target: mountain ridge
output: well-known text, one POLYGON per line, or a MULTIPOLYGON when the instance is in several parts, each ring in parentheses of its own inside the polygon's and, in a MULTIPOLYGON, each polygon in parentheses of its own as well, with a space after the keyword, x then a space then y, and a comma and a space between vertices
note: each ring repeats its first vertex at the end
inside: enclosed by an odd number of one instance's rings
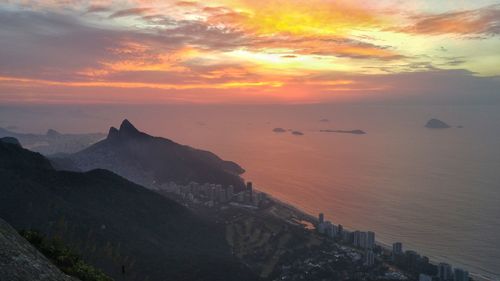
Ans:
POLYGON ((120 269, 123 264, 126 268, 128 275, 127 280, 147 280, 153 281, 174 280, 255 280, 252 274, 232 256, 226 241, 223 227, 205 220, 178 203, 103 169, 92 170, 84 173, 55 170, 43 156, 10 143, 0 142, 0 212, 0 216, 17 229, 35 229, 49 237, 59 237, 68 245, 81 254, 85 261, 102 270, 110 276, 118 280, 122 277, 120 269))
POLYGON ((51 159, 59 169, 64 169, 86 171, 98 168, 107 169, 146 187, 154 189, 154 185, 172 183, 187 184, 192 181, 200 183, 211 183, 227 185, 233 185, 237 191, 244 188, 244 183, 240 175, 245 171, 239 165, 231 161, 224 160, 211 152, 190 147, 186 145, 182 145, 166 138, 152 136, 138 130, 129 120, 125 119, 121 124, 119 128, 111 127, 107 137, 103 140, 79 152, 60 158, 51 159))

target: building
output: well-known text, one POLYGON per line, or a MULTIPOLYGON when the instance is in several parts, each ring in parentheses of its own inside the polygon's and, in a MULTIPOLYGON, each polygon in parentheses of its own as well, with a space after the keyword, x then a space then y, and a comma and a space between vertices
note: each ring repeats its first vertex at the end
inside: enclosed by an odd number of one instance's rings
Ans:
POLYGON ((331 237, 332 233, 332 223, 329 221, 327 221, 323 223, 324 232, 322 233, 326 234, 329 237, 331 237))
POLYGON ((359 247, 361 243, 360 241, 361 233, 360 231, 355 231, 353 234, 353 244, 355 247, 359 247))
POLYGON ((367 266, 374 266, 375 256, 372 250, 367 250, 365 253, 365 263, 363 263, 367 266))
POLYGON ((469 272, 460 268, 455 268, 454 271, 454 281, 469 281, 469 272))
POLYGON ((393 255, 400 255, 404 252, 403 251, 402 243, 398 242, 394 243, 393 242, 392 249, 393 255))
POLYGON ((421 273, 419 275, 419 281, 432 281, 432 277, 428 275, 421 273))
POLYGON ((369 249, 373 249, 375 245, 375 233, 371 231, 368 231, 367 233, 366 244, 366 248, 369 249))
POLYGON ((346 243, 353 243, 353 237, 354 235, 350 232, 346 230, 343 230, 342 233, 342 241, 346 243))
POLYGON ((317 229, 318 233, 323 234, 325 233, 325 223, 320 223, 317 225, 317 229))
POLYGON ((253 186, 252 182, 247 182, 246 189, 247 197, 247 201, 251 203, 252 203, 253 199, 253 186))
POLYGON ((231 185, 227 188, 227 196, 229 201, 231 201, 233 199, 234 195, 234 187, 235 186, 231 185))
POLYGON ((324 214, 323 213, 319 213, 318 220, 319 218, 319 224, 325 223, 324 222, 324 214))
POLYGON ((442 281, 452 280, 452 266, 446 263, 439 263, 438 266, 438 273, 437 277, 442 281))
POLYGON ((421 258, 419 254, 416 252, 411 250, 407 250, 406 252, 405 250, 406 269, 410 271, 416 272, 418 271, 421 258))

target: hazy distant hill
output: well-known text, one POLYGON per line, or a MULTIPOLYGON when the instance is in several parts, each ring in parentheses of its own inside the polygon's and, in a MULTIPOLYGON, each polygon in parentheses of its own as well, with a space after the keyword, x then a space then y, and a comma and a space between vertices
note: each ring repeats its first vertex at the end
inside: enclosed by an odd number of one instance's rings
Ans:
POLYGON ((185 184, 193 181, 201 183, 211 183, 236 186, 236 189, 243 188, 244 184, 240 176, 244 171, 240 166, 233 162, 221 160, 216 154, 176 143, 168 139, 148 135, 136 129, 128 120, 124 120, 119 129, 111 127, 107 138, 77 153, 70 155, 65 159, 54 159, 57 168, 70 169, 84 171, 99 168, 107 169, 149 188, 155 183, 164 183, 172 181, 178 183, 185 184))
POLYGON ((201 219, 184 207, 157 194, 105 170, 96 170, 84 173, 60 171, 56 171, 42 155, 26 150, 15 144, 0 142, 0 216, 17 229, 36 229, 51 237, 58 236, 82 255, 84 259, 117 280, 121 280, 121 266, 125 265, 128 280, 253 280, 252 275, 233 258, 224 238, 224 229, 201 219))
POLYGON ((103 139, 107 135, 100 133, 78 134, 63 134, 51 129, 48 130, 46 134, 40 134, 22 133, 14 132, 0 127, 0 137, 14 137, 26 148, 47 155, 59 153, 73 153, 81 150, 98 141, 103 139))

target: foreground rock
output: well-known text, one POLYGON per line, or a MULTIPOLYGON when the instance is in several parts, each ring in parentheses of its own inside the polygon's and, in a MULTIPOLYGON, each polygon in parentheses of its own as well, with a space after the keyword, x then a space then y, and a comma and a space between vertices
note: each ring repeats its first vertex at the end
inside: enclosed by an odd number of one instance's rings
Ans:
POLYGON ((2 219, 0 219, 0 280, 19 281, 31 280, 48 281, 74 281, 78 280, 64 274, 44 256, 39 252, 27 241, 19 235, 15 229, 2 219))
POLYGON ((428 121, 425 126, 426 128, 435 129, 443 129, 450 128, 451 126, 444 122, 438 119, 433 118, 428 121))

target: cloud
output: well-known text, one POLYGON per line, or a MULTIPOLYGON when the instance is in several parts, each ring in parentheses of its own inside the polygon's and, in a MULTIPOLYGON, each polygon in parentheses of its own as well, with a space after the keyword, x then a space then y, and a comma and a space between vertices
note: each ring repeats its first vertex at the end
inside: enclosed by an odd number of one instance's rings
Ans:
POLYGON ((411 18, 415 22, 411 25, 398 30, 398 31, 402 32, 422 34, 429 34, 433 35, 438 34, 480 35, 492 36, 500 34, 500 5, 493 5, 478 9, 477 9, 454 12, 449 12, 433 15, 422 15, 411 18))
POLYGON ((113 13, 108 17, 110 18, 115 18, 133 16, 140 16, 152 11, 152 8, 128 8, 130 9, 125 9, 117 11, 113 13))
POLYGON ((75 72, 83 68, 99 66, 99 61, 105 58, 114 59, 114 55, 109 53, 108 48, 117 48, 125 36, 123 32, 109 30, 88 26, 72 17, 60 14, 26 11, 12 12, 0 10, 0 39, 2 43, 0 50, 0 75, 32 77, 52 79, 53 78, 73 80, 79 78, 74 76, 75 72))
POLYGON ((110 9, 110 7, 102 5, 92 5, 90 6, 89 6, 85 12, 85 13, 89 14, 90 13, 95 13, 108 12, 110 9))

